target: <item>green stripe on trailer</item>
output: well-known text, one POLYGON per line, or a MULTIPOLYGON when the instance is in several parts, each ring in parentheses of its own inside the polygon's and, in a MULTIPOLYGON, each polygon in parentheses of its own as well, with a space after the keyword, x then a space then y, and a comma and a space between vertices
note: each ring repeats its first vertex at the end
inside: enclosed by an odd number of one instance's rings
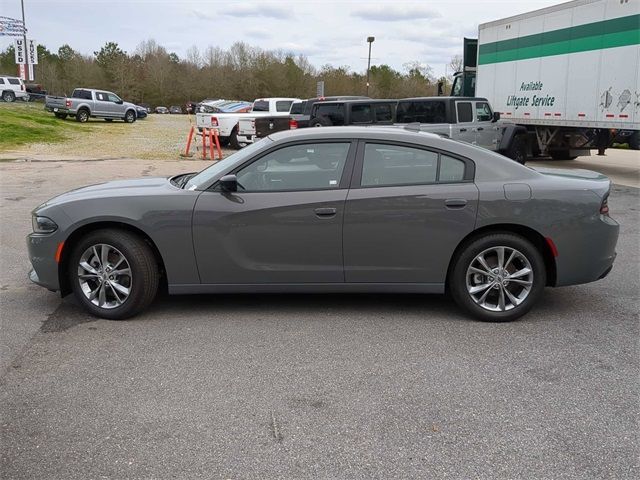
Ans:
POLYGON ((598 22, 502 41, 479 45, 479 53, 478 64, 487 64, 588 51, 640 44, 640 14, 598 22))

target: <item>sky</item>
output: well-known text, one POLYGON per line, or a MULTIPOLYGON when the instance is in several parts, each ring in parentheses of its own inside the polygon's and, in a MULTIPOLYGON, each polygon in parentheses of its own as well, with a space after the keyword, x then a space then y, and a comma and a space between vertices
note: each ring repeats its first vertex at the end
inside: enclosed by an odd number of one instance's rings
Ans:
MULTIPOLYGON (((28 36, 55 52, 65 42, 82 53, 91 54, 109 41, 116 41, 126 52, 133 52, 140 41, 153 39, 182 58, 194 44, 203 52, 208 46, 228 47, 239 40, 266 49, 279 49, 296 54, 304 54, 315 67, 324 65, 347 66, 351 71, 366 72, 368 49, 367 36, 375 36, 371 56, 371 65, 386 64, 402 71, 405 64, 416 61, 431 66, 437 77, 449 72, 446 66, 453 55, 462 54, 462 37, 477 37, 478 24, 562 3, 558 0, 469 0, 427 1, 351 0, 337 1, 297 0, 226 1, 212 0, 24 0, 28 36)), ((20 0, 0 0, 0 16, 21 18, 20 0)), ((5 49, 14 40, 10 37, 0 37, 0 49, 5 49)))

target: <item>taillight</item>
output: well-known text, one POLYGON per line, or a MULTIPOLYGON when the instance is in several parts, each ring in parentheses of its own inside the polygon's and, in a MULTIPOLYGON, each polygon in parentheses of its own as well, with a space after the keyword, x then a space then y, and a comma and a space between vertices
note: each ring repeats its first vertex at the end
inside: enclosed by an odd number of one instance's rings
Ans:
POLYGON ((294 119, 290 119, 289 122, 289 129, 297 129, 298 127, 298 122, 294 119))
POLYGON ((604 215, 608 215, 609 214, 608 197, 610 195, 606 194, 602 201, 600 208, 600 214, 604 215))
POLYGON ((211 119, 211 126, 214 127, 219 127, 217 117, 212 116, 211 119))
POLYGON ((66 100, 65 105, 66 103, 66 107, 71 107, 72 103, 72 101, 70 100, 66 100))

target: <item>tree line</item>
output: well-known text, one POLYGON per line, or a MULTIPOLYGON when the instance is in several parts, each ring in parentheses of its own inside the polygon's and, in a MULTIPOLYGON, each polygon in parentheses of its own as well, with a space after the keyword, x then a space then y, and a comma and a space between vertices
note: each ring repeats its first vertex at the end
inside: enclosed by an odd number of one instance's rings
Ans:
MULTIPOLYGON (((366 91, 366 72, 353 72, 348 67, 325 65, 316 69, 304 55, 295 55, 279 50, 265 50, 239 41, 227 49, 211 46, 202 51, 193 45, 182 59, 153 40, 142 41, 132 53, 126 53, 116 42, 108 42, 92 55, 82 54, 68 45, 61 46, 57 52, 52 52, 42 45, 38 46, 39 64, 35 66, 36 80, 50 94, 61 95, 70 94, 75 87, 100 88, 113 91, 128 101, 153 105, 173 105, 210 98, 253 100, 254 98, 278 96, 304 98, 315 97, 317 81, 325 81, 325 95, 364 95, 366 91)), ((369 96, 376 98, 396 98, 437 95, 437 81, 431 68, 418 62, 409 62, 401 72, 384 64, 371 67, 369 96)), ((16 75, 13 45, 0 53, 0 74, 16 75)), ((454 56, 450 65, 455 65, 460 59, 454 56)))

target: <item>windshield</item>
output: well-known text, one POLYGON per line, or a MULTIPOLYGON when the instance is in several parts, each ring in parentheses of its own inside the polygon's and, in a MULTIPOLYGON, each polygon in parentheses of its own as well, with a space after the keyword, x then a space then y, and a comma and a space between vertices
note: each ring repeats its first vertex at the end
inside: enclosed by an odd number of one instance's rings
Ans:
MULTIPOLYGON (((237 163, 241 163, 245 160, 264 147, 267 141, 267 136, 255 142, 210 166, 188 180, 184 188, 188 190, 196 190, 208 184, 215 177, 237 163)), ((270 138, 268 141, 271 142, 270 138)))

